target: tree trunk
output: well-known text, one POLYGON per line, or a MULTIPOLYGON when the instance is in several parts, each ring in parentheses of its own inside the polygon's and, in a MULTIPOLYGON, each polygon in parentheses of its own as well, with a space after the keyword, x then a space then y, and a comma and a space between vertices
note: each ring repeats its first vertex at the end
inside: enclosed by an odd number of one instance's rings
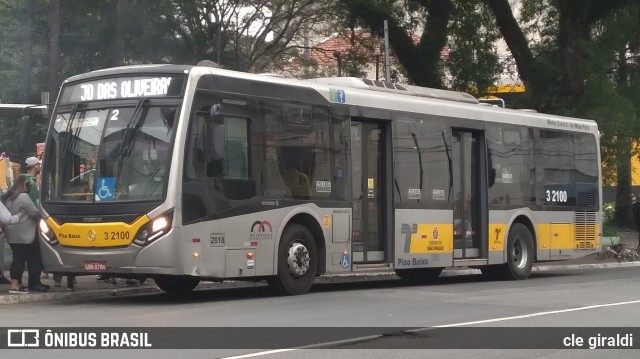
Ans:
POLYGON ((119 66, 123 65, 124 61, 124 21, 126 4, 125 0, 117 0, 116 5, 116 36, 115 40, 114 63, 115 66, 119 66))
POLYGON ((60 14, 61 10, 60 5, 60 0, 50 0, 49 27, 50 32, 49 43, 49 86, 48 86, 51 102, 55 101, 59 87, 58 77, 59 57, 60 45, 59 47, 60 35, 60 14))
POLYGON ((34 11, 35 4, 34 0, 27 0, 26 7, 27 5, 27 11, 25 25, 26 27, 24 43, 24 60, 22 74, 22 80, 24 84, 22 95, 22 100, 25 104, 31 102, 31 92, 32 82, 31 77, 33 61, 33 45, 34 11))
POLYGON ((415 44, 412 36, 397 21, 390 9, 374 4, 368 0, 341 0, 341 2, 349 8, 350 13, 359 18, 372 29, 382 29, 384 20, 388 20, 389 27, 389 41, 395 56, 407 72, 408 77, 414 85, 439 88, 443 87, 441 74, 439 70, 440 52, 446 43, 447 37, 447 28, 452 9, 451 0, 443 0, 425 1, 420 3, 429 11, 429 17, 426 26, 419 43, 415 44))
POLYGON ((631 139, 627 138, 621 139, 620 138, 617 143, 617 180, 616 189, 615 222, 620 227, 634 228, 634 224, 632 219, 631 184, 631 168, 630 164, 631 156, 631 139))
POLYGON ((518 74, 525 86, 526 90, 526 95, 531 99, 536 98, 537 86, 535 80, 541 78, 536 74, 535 65, 535 60, 530 48, 527 40, 521 28, 515 18, 508 0, 484 0, 485 4, 490 7, 496 19, 497 25, 516 63, 518 70, 518 74))
POLYGON ((561 61, 563 85, 563 90, 567 103, 570 108, 575 107, 584 92, 585 80, 586 78, 584 62, 584 52, 580 44, 580 40, 588 36, 588 27, 586 23, 588 14, 588 6, 581 2, 569 1, 558 1, 560 35, 559 36, 559 46, 561 61))

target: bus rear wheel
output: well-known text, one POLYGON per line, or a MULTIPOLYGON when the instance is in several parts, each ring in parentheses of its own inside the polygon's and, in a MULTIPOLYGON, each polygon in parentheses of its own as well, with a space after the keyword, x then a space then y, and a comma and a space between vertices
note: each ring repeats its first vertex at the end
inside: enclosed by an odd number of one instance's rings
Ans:
POLYGON ((532 269, 534 258, 534 244, 532 235, 527 226, 521 223, 516 223, 512 225, 507 238, 507 263, 500 265, 494 265, 481 268, 482 274, 486 277, 490 279, 521 280, 529 277, 532 269))
POLYGON ((402 279, 414 282, 423 283, 427 283, 435 281, 440 275, 444 268, 415 268, 413 269, 396 269, 395 273, 402 279))
POLYGON ((198 285, 200 281, 198 278, 189 276, 164 276, 162 277, 155 277, 154 280, 157 286, 163 291, 167 293, 176 294, 185 294, 189 293, 198 285))
POLYGON ((281 238, 278 250, 278 271, 277 275, 268 281, 270 286, 279 293, 286 295, 297 295, 306 293, 312 286, 316 275, 318 262, 316 245, 313 237, 311 233, 305 226, 298 224, 291 224, 286 227, 281 238))

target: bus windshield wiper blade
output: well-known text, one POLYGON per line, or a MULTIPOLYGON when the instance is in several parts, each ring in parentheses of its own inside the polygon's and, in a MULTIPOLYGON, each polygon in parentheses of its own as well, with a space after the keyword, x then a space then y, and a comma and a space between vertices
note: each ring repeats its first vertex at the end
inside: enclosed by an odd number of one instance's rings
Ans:
POLYGON ((126 128, 123 137, 123 141, 119 151, 121 156, 129 156, 132 150, 135 139, 137 134, 144 123, 143 108, 148 99, 144 98, 138 102, 131 119, 126 128))
MULTIPOLYGON (((67 151, 71 148, 73 148, 77 138, 74 140, 70 134, 71 129, 74 118, 77 113, 79 108, 83 107, 83 104, 76 103, 73 107, 72 111, 71 111, 67 125, 65 129, 65 140, 63 144, 61 154, 63 156, 67 155, 67 151)), ((78 125, 78 130, 77 128, 73 135, 77 135, 79 127, 78 125)))

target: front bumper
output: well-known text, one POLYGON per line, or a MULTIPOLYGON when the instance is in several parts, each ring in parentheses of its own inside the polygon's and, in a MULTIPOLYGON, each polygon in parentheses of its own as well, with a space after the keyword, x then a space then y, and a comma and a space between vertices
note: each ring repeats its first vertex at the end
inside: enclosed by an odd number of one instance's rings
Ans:
POLYGON ((40 247, 45 271, 51 273, 66 273, 79 275, 98 274, 110 274, 127 276, 158 275, 185 275, 181 261, 179 241, 179 229, 172 228, 167 234, 144 247, 132 244, 125 247, 111 248, 87 248, 65 247, 59 244, 54 246, 50 245, 46 240, 40 238, 40 247), (106 264, 106 270, 91 271, 84 268, 87 261, 94 262, 102 262, 106 264))

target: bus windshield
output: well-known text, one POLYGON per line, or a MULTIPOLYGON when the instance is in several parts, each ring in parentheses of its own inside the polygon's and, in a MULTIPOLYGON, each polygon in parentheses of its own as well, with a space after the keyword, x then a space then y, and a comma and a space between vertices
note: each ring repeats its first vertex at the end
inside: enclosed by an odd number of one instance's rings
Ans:
POLYGON ((53 127, 50 132, 46 147, 45 176, 42 189, 42 202, 150 201, 163 199, 166 180, 169 171, 171 142, 178 106, 156 105, 143 98, 137 102, 127 102, 127 106, 121 104, 88 109, 86 104, 76 104, 71 108, 60 110, 55 114, 53 127))

